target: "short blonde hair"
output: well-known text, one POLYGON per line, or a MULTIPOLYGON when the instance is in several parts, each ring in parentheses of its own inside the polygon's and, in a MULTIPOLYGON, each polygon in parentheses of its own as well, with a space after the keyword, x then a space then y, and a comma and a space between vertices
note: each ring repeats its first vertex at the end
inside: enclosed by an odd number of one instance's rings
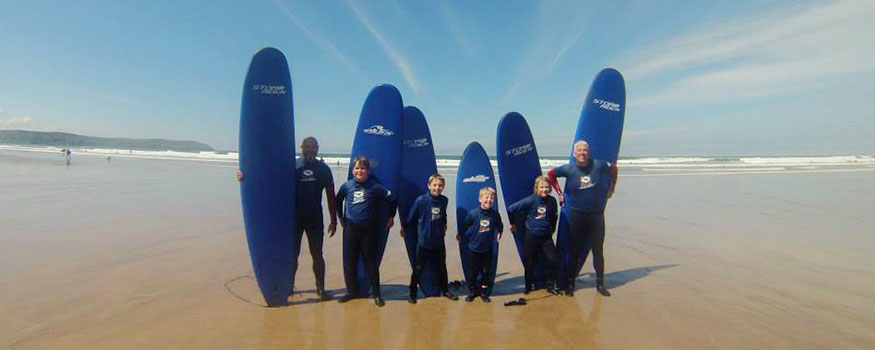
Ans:
POLYGON ((445 185, 445 180, 443 176, 437 173, 433 174, 428 178, 427 184, 431 184, 434 181, 439 181, 443 184, 445 185))
POLYGON ((543 183, 547 183, 548 184, 548 188, 551 192, 552 191, 552 187, 550 182, 549 181, 547 176, 541 175, 535 179, 534 184, 534 193, 537 194, 538 189, 539 185, 543 183))
POLYGON ((370 163, 369 159, 365 156, 358 156, 353 159, 353 167, 358 166, 360 166, 370 170, 370 163))
POLYGON ((485 195, 490 195, 495 196, 496 192, 497 191, 493 188, 488 186, 481 188, 479 192, 479 196, 481 197, 485 195))

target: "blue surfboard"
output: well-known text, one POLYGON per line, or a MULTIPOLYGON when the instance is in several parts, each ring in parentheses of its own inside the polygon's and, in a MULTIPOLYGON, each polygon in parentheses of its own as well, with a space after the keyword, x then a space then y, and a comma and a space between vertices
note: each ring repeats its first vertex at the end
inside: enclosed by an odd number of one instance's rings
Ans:
MULTIPOLYGON (((468 257, 467 240, 464 235, 464 220, 470 211, 480 207, 479 198, 479 190, 487 186, 495 188, 496 184, 494 175, 490 161, 483 147, 477 142, 472 142, 467 146, 462 155, 458 169, 456 187, 456 207, 457 231, 461 237, 459 242, 460 256, 466 281, 476 280, 479 285, 484 283, 482 274, 473 275, 468 266, 468 257)), ((497 266, 499 247, 497 240, 493 246, 493 260, 491 268, 492 280, 487 282, 493 283, 497 266)), ((493 207, 498 208, 499 203, 496 197, 493 207)))
MULTIPOLYGON (((580 140, 585 140, 589 144, 590 152, 590 158, 606 161, 615 164, 617 160, 622 136, 626 99, 624 79, 618 70, 607 68, 600 71, 595 78, 586 97, 579 119, 575 136, 572 144, 572 153, 569 159, 570 164, 574 164, 573 149, 573 144, 580 140)), ((566 270, 569 263, 576 260, 579 267, 583 265, 589 252, 585 249, 580 256, 570 257, 568 230, 568 208, 562 208, 557 236, 557 248, 560 254, 560 267, 558 275, 560 288, 566 288, 568 280, 566 270)), ((565 192, 569 185, 566 181, 565 192)), ((579 275, 579 269, 574 275, 579 275)))
POLYGON ((295 179, 294 128, 291 79, 287 62, 283 54, 275 48, 264 48, 257 52, 253 57, 246 76, 242 97, 239 134, 239 166, 245 177, 240 183, 243 216, 250 256, 258 286, 268 306, 286 305, 292 282, 294 239, 293 234, 295 215, 295 179))
MULTIPOLYGON (((352 160, 358 156, 366 156, 370 161, 371 166, 370 177, 378 182, 391 191, 397 193, 400 167, 401 163, 402 129, 402 99, 398 90, 393 85, 383 84, 372 89, 364 102, 356 130, 352 148, 348 176, 351 180, 352 160)), ((365 267, 364 259, 360 256, 357 266, 357 276, 360 290, 356 291, 348 290, 355 295, 365 295, 370 292, 371 286, 365 267)), ((381 223, 381 230, 378 240, 378 251, 377 262, 379 267, 387 242, 389 230, 381 223)), ((387 205, 381 207, 378 222, 386 223, 389 216, 393 216, 387 205)))
MULTIPOLYGON (((402 220, 406 220, 412 206, 417 197, 428 192, 427 182, 429 177, 437 172, 436 160, 429 128, 423 113, 418 108, 411 106, 406 106, 403 111, 403 137, 402 156, 399 189, 397 193, 399 214, 402 220)), ((430 260, 425 266, 420 276, 420 288, 426 297, 440 296, 440 284, 437 271, 438 266, 430 260)), ((412 225, 406 231, 404 240, 410 264, 413 269, 416 259, 418 233, 416 225, 412 225)))
MULTIPOLYGON (((533 194, 534 180, 542 174, 536 146, 531 131, 524 117, 515 111, 505 115, 498 124, 496 144, 498 169, 503 197, 505 205, 505 209, 516 202, 533 194)), ((546 286, 546 258, 540 255, 535 263, 534 280, 533 282, 538 289, 546 286)), ((525 260, 523 247, 525 227, 525 217, 511 223, 516 226, 516 232, 513 236, 521 261, 525 260)))

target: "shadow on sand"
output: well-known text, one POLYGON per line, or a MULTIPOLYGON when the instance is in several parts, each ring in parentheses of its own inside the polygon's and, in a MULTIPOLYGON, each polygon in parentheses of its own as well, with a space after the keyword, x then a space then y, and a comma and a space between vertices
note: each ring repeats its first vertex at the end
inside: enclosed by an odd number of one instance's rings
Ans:
MULTIPOLYGON (((620 287, 629 282, 634 281, 647 276, 652 272, 677 266, 677 264, 666 264, 662 265, 658 265, 635 268, 605 273, 605 284, 608 289, 620 287)), ((496 281, 493 291, 493 295, 501 295, 522 294, 524 290, 524 276, 518 276, 496 281)), ((576 285, 578 289, 595 287, 596 281, 594 273, 586 273, 578 277, 576 281, 576 285)), ((505 273, 498 276, 507 274, 505 273)))

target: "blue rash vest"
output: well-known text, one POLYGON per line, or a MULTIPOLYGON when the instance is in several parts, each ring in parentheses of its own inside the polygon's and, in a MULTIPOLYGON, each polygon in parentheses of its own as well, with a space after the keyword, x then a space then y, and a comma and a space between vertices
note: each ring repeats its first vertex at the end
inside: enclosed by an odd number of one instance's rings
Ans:
POLYGON ((554 176, 566 178, 566 186, 565 199, 570 208, 578 211, 587 212, 603 212, 606 206, 608 193, 612 185, 611 163, 599 160, 591 159, 586 167, 580 167, 575 164, 567 164, 553 169, 554 176))
POLYGON ((389 210, 390 216, 394 216, 396 208, 396 201, 395 194, 370 178, 363 183, 359 183, 354 180, 349 180, 341 186, 337 193, 336 199, 337 209, 346 222, 361 226, 373 226, 379 224, 377 220, 379 204, 378 201, 387 200, 390 206, 389 210), (344 201, 346 205, 344 208, 344 201))
POLYGON ((486 210, 479 208, 475 208, 469 212, 465 219, 465 234, 468 239, 468 249, 474 252, 483 253, 491 250, 496 239, 496 234, 503 232, 503 225, 499 213, 493 208, 486 210))
POLYGON ((302 156, 296 159, 297 196, 296 208, 298 221, 305 226, 323 228, 323 222, 322 193, 326 187, 333 184, 333 175, 329 167, 320 160, 306 161, 302 156))
POLYGON ((447 223, 446 210, 448 203, 447 197, 442 195, 435 197, 429 193, 425 193, 416 199, 408 214, 406 221, 405 228, 411 228, 415 226, 418 232, 417 243, 419 247, 430 249, 444 247, 445 228, 447 223))
POLYGON ((525 228, 535 236, 551 235, 555 231, 555 227, 558 217, 558 210, 556 198, 549 196, 542 198, 536 194, 532 194, 511 205, 508 209, 508 214, 510 218, 511 222, 517 222, 517 219, 525 215, 525 228))

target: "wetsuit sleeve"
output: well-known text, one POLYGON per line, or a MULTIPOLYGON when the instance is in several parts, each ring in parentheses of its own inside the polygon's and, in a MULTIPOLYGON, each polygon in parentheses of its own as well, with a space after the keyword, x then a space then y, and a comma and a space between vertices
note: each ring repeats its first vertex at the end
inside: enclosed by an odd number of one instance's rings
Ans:
POLYGON ((568 174, 566 174, 565 166, 562 166, 552 169, 548 172, 547 177, 548 181, 558 195, 562 193, 558 182, 557 177, 564 177, 568 174))
POLYGON ((496 228, 498 233, 502 233, 503 231, 503 223, 500 215, 496 210, 495 212, 495 216, 496 228))
POLYGON ((552 212, 548 219, 550 220, 550 232, 551 234, 556 231, 556 226, 558 219, 558 208, 556 199, 552 197, 549 197, 551 202, 552 212))
POLYGON ((526 197, 514 203, 507 208, 508 215, 511 223, 516 222, 520 214, 523 214, 527 212, 528 204, 530 197, 526 197))
POLYGON ((467 235, 470 227, 475 219, 473 213, 469 211, 464 220, 462 233, 461 231, 460 234, 465 235, 467 235))
POLYGON ((345 200, 347 189, 346 184, 342 184, 339 188, 335 197, 335 205, 338 219, 342 221, 344 217, 343 208, 343 201, 345 200))
POLYGON ((408 214, 407 218, 401 218, 405 221, 402 224, 405 229, 409 229, 417 223, 420 214, 420 207, 422 206, 422 202, 419 196, 415 201, 408 214))
POLYGON ((393 218, 396 214, 397 206, 397 199, 394 193, 390 190, 386 188, 381 185, 378 185, 375 192, 380 194, 384 199, 388 201, 389 205, 389 216, 393 218))
POLYGON ((611 190, 614 190, 616 186, 618 179, 618 168, 616 163, 610 163, 611 179, 611 190))

